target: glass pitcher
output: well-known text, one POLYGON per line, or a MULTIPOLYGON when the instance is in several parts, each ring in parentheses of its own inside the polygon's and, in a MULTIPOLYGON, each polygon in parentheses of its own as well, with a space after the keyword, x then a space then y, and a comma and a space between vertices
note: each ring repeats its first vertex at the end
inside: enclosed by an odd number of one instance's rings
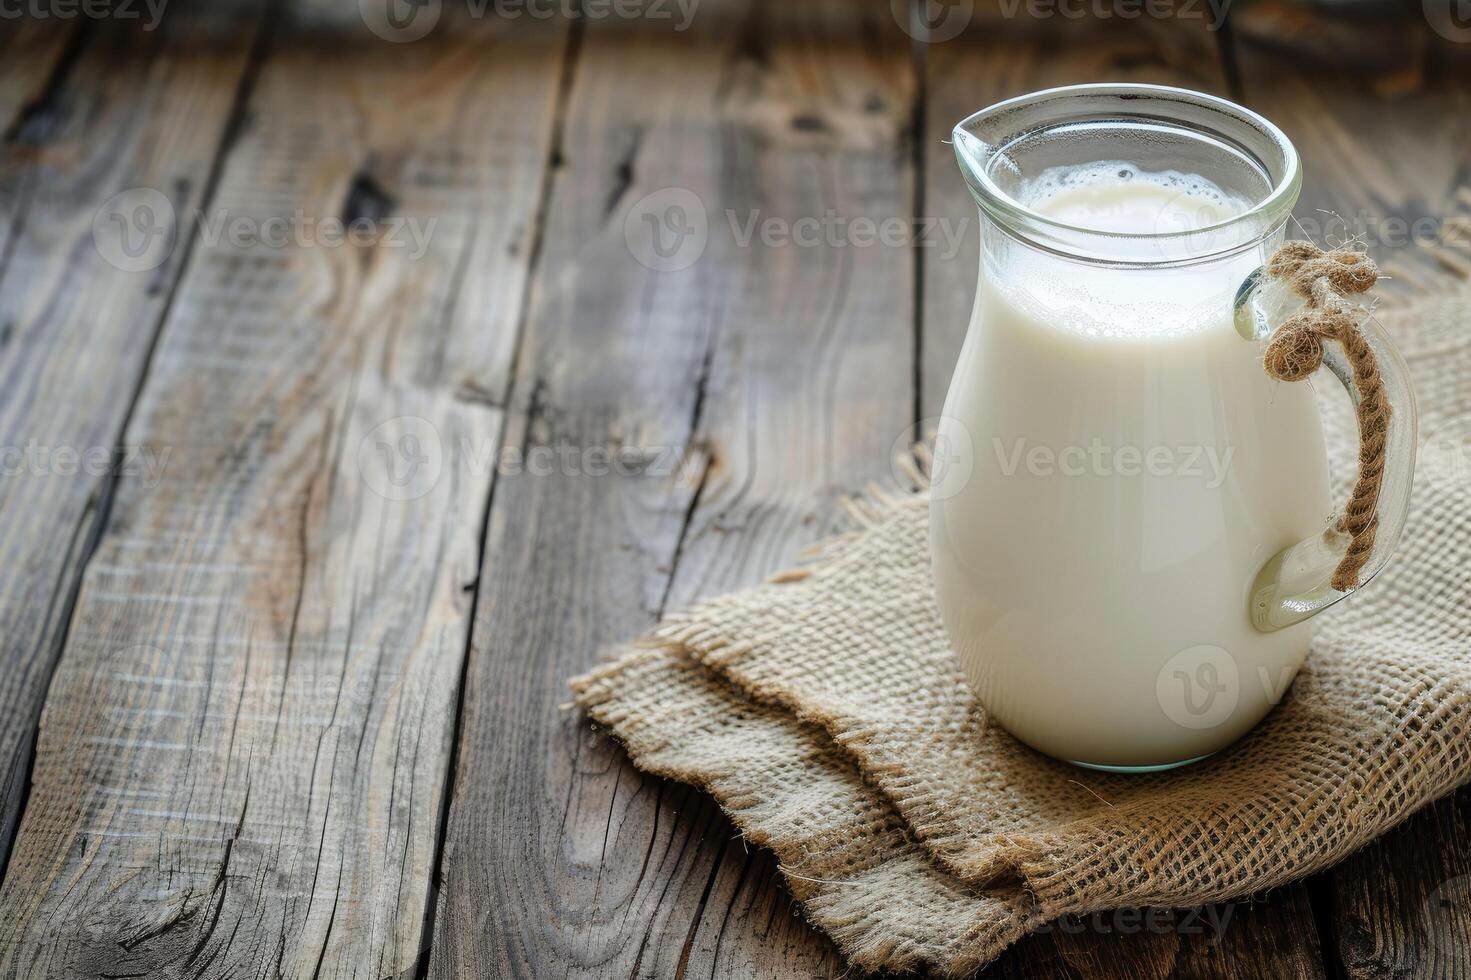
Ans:
MULTIPOLYGON (((1269 379, 1261 361, 1267 335, 1301 302, 1261 272, 1299 195, 1298 154, 1281 131, 1254 112, 1206 94, 1146 85, 1083 85, 1044 91, 998 104, 963 120, 953 131, 956 156, 981 213, 981 255, 975 306, 940 422, 932 484, 931 551, 938 603, 956 653, 988 714, 1016 737, 1051 756, 1102 770, 1149 771, 1192 762, 1223 748, 1256 724, 1285 693, 1309 650, 1309 617, 1346 596, 1328 583, 1348 538, 1337 532, 1322 429, 1312 386, 1269 379)), ((1403 362, 1371 318, 1362 326, 1376 351, 1392 410, 1376 544, 1360 585, 1384 566, 1404 523, 1414 451, 1414 406, 1403 362)), ((1343 360, 1330 352, 1324 363, 1347 382, 1343 360)))

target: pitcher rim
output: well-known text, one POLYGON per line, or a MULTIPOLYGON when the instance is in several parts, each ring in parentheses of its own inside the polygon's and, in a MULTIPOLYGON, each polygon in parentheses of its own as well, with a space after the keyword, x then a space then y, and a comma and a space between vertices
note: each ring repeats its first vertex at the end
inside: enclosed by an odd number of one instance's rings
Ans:
MULTIPOLYGON (((1248 248, 1275 232, 1287 218, 1300 193, 1302 178, 1300 158, 1290 139, 1279 127, 1258 113, 1225 98, 1185 88, 1139 83, 1089 83, 1049 88, 1003 100, 967 116, 953 127, 952 136, 957 162, 978 205, 1009 232, 1056 253, 1088 261, 1139 266, 1175 266, 1217 259, 1248 248), (979 166, 964 154, 963 145, 970 141, 982 142, 972 132, 982 124, 1019 109, 1064 98, 1092 95, 1182 103, 1213 110, 1226 120, 1248 127, 1267 139, 1281 155, 1281 173, 1265 172, 1272 184, 1268 193, 1239 214, 1203 227, 1179 231, 1129 233, 1097 229, 1050 217, 1013 198, 993 180, 989 167, 1000 150, 1042 127, 1017 129, 1000 144, 984 144, 986 151, 979 166), (1160 259, 1110 259, 1106 250, 1068 248, 1067 239, 1081 237, 1101 243, 1123 241, 1165 243, 1218 236, 1239 228, 1241 237, 1224 247, 1198 252, 1162 249, 1160 259), (1040 235, 1028 233, 1035 228, 1044 232, 1040 235)), ((1182 127, 1185 123, 1162 114, 1143 111, 1136 116, 1182 127)), ((1270 162, 1257 160, 1264 167, 1270 168, 1270 162)))

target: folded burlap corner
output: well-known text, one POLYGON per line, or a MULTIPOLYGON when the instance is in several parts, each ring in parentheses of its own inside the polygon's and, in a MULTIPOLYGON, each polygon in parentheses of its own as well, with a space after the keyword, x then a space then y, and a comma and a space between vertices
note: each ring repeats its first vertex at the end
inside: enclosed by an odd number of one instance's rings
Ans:
MULTIPOLYGON (((924 499, 876 496, 858 507, 864 528, 827 546, 814 563, 751 590, 713 600, 673 619, 611 663, 572 682, 580 706, 623 741, 636 766, 710 791, 748 839, 772 849, 806 914, 858 967, 900 969, 923 965, 957 976, 986 963, 1028 931, 1056 917, 1130 906, 1184 906, 1242 897, 1328 866, 1471 777, 1471 605, 1466 594, 1471 538, 1471 290, 1461 285, 1380 315, 1409 362, 1420 403, 1422 440, 1411 515, 1398 555, 1374 585, 1320 617, 1309 661, 1284 700, 1252 734, 1205 763, 1167 773, 1126 777, 1086 771, 1042 757, 986 721, 952 658, 930 588, 924 499)), ((1340 455, 1354 451, 1352 419, 1330 413, 1329 444, 1340 455)))

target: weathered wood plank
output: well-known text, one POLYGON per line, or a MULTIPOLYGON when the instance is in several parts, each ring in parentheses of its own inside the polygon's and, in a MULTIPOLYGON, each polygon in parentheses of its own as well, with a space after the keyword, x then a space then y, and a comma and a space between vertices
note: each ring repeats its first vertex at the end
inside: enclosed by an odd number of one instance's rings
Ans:
MULTIPOLYGON (((971 313, 978 256, 977 211, 946 142, 954 123, 987 104, 1034 90, 1103 79, 1173 85, 1225 94, 1226 84, 1206 5, 1194 5, 1200 17, 1184 19, 1099 20, 1095 19, 993 20, 925 50, 924 214, 952 227, 919 252, 923 282, 921 402, 925 417, 939 415, 971 313), (949 250, 944 243, 959 237, 963 247, 949 250)), ((1132 910, 1058 923, 1019 944, 982 975, 998 977, 1271 977, 1321 977, 1317 937, 1306 887, 1300 885, 1277 891, 1265 900, 1167 916, 1159 911, 1132 910)))
POLYGON ((560 25, 533 26, 480 17, 410 45, 340 48, 301 34, 275 40, 173 307, 126 441, 169 453, 156 483, 124 479, 84 584, 42 722, 33 791, 0 900, 0 977, 407 976, 419 965, 482 529, 502 411, 498 406, 543 176, 564 46, 560 25), (501 256, 496 297, 460 287, 486 255, 501 256), (355 231, 346 244, 331 229, 338 218, 355 231))
MULTIPOLYGON (((1432 69, 1430 52, 1406 39, 1436 43, 1428 34, 1385 26, 1371 34, 1398 40, 1387 45, 1354 31, 1295 16, 1278 5, 1265 5, 1243 23, 1241 48, 1250 104, 1279 123, 1300 149, 1305 173, 1299 232, 1324 244, 1341 244, 1345 238, 1358 237, 1390 274, 1416 285, 1434 283, 1441 273, 1433 253, 1420 245, 1445 240, 1447 252, 1461 261, 1471 260, 1471 239, 1463 225, 1444 236, 1447 219, 1467 213, 1461 196, 1471 181, 1471 59, 1450 57, 1432 69), (1296 32, 1271 32, 1285 17, 1299 26, 1296 32), (1325 34, 1338 42, 1330 48, 1321 43, 1325 34)), ((1471 794, 1463 791, 1429 809, 1313 882, 1329 954, 1342 976, 1367 979, 1385 977, 1457 977, 1471 974, 1471 794)))
POLYGON ((1377 980, 1384 977, 1410 977, 1443 980, 1471 975, 1471 791, 1464 790, 1437 803, 1323 876, 1323 895, 1333 932, 1332 939, 1345 976, 1357 980, 1377 980))
MULTIPOLYGON (((732 137, 734 181, 721 205, 744 226, 757 217, 777 228, 819 224, 824 233, 806 240, 756 239, 731 273, 733 287, 709 370, 697 437, 711 460, 686 529, 669 591, 669 609, 752 584, 796 562, 803 549, 840 529, 838 499, 876 481, 893 488, 892 456, 913 438, 915 251, 921 230, 915 227, 914 115, 918 78, 909 40, 884 4, 863 5, 840 1, 775 12, 760 24, 765 63, 750 66, 731 86, 731 101, 763 106, 757 125, 748 123, 732 137), (868 226, 888 230, 876 239, 864 237, 868 226)), ((737 840, 726 847, 690 937, 666 936, 647 950, 642 964, 647 976, 673 976, 683 962, 686 977, 777 978, 839 976, 845 967, 827 939, 806 926, 790 899, 770 853, 737 840)))
POLYGON ((703 795, 636 773, 613 744, 570 715, 553 724, 568 676, 591 665, 603 647, 645 631, 668 605, 752 581, 782 565, 828 528, 835 496, 887 471, 889 448, 906 428, 911 404, 912 261, 907 248, 738 244, 747 221, 909 216, 913 180, 904 144, 914 83, 905 41, 885 8, 846 4, 706 4, 683 36, 588 23, 569 105, 564 169, 556 181, 518 386, 515 429, 527 448, 621 446, 649 459, 678 458, 687 468, 598 477, 572 472, 502 477, 493 507, 465 708, 464 731, 431 976, 823 976, 843 970, 829 945, 796 917, 769 857, 750 855, 703 795), (649 218, 664 232, 698 212, 708 235, 703 255, 687 267, 653 272, 630 258, 626 232, 647 246, 649 218))
MULTIPOLYGON (((578 721, 558 714, 568 676, 591 661, 602 645, 637 635, 657 618, 693 484, 681 477, 711 331, 725 302, 723 257, 709 255, 680 275, 639 265, 624 236, 643 231, 635 203, 664 187, 680 187, 711 201, 719 189, 721 128, 714 122, 725 63, 736 57, 738 35, 723 9, 708 9, 685 35, 648 25, 586 24, 578 54, 513 396, 506 445, 518 451, 518 465, 500 475, 491 512, 462 716, 461 749, 452 798, 430 970, 432 977, 602 977, 635 972, 643 935, 668 917, 687 922, 699 904, 724 825, 710 801, 686 788, 646 781, 578 721), (628 449, 621 471, 592 475, 581 468, 587 451, 628 449), (658 818, 661 809, 686 813, 688 823, 658 818), (618 793, 624 780, 642 787, 640 794, 618 793)), ((690 196, 675 192, 666 205, 688 209, 676 216, 654 199, 646 212, 655 221, 696 216, 690 196)), ((669 238, 672 259, 681 259, 680 238, 669 238)))
POLYGON ((1449 237, 1458 256, 1471 259, 1471 239, 1464 228, 1446 230, 1446 218, 1465 212, 1457 197, 1471 182, 1471 57, 1447 58, 1441 64, 1425 45, 1436 39, 1417 19, 1348 31, 1321 17, 1308 19, 1318 30, 1305 26, 1301 12, 1293 20, 1300 26, 1291 44, 1271 31, 1281 25, 1282 6, 1270 3, 1244 12, 1237 31, 1247 104, 1280 125, 1300 151, 1305 181, 1292 228, 1297 235, 1335 246, 1351 240, 1364 244, 1389 274, 1420 281, 1436 270, 1436 258, 1423 247, 1449 237), (1330 50, 1320 42, 1324 34, 1338 40, 1330 50))
POLYGON ((0 642, 0 869, 9 853, 25 791, 33 736, 86 553, 95 537, 98 515, 123 464, 137 468, 140 458, 121 459, 114 453, 179 266, 177 260, 188 226, 180 221, 133 262, 117 246, 105 209, 127 220, 131 205, 148 203, 146 188, 167 188, 181 215, 198 207, 239 89, 264 4, 218 7, 180 4, 160 30, 146 32, 138 22, 105 20, 86 25, 81 44, 64 66, 57 63, 70 32, 55 21, 15 26, 0 57, 8 123, 0 153, 0 365, 0 642))

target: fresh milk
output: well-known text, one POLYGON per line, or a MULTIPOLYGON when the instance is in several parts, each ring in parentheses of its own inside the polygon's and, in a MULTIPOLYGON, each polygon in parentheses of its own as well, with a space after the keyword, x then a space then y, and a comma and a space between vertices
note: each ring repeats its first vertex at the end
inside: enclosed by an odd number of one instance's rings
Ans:
MULTIPOLYGON (((1010 240, 984 249, 973 318, 944 411, 935 470, 931 528, 937 598, 957 653, 990 716, 1028 744, 1058 758, 1100 766, 1139 767, 1178 763, 1221 749, 1256 723, 1282 695, 1305 656, 1310 635, 1304 626, 1261 634, 1248 621, 1248 593, 1256 572, 1274 553, 1322 529, 1332 514, 1320 424, 1310 385, 1276 383, 1263 373, 1260 346, 1235 332, 1232 310, 1237 287, 1265 258, 1261 247, 1224 260, 1174 269, 1105 267, 1052 255, 1010 240)), ((1247 207, 1197 177, 1144 173, 1113 164, 1043 175, 1024 202, 1055 221, 1128 235, 1206 229, 1247 207)), ((1168 259, 1155 239, 1122 239, 1116 258, 1168 259)))

